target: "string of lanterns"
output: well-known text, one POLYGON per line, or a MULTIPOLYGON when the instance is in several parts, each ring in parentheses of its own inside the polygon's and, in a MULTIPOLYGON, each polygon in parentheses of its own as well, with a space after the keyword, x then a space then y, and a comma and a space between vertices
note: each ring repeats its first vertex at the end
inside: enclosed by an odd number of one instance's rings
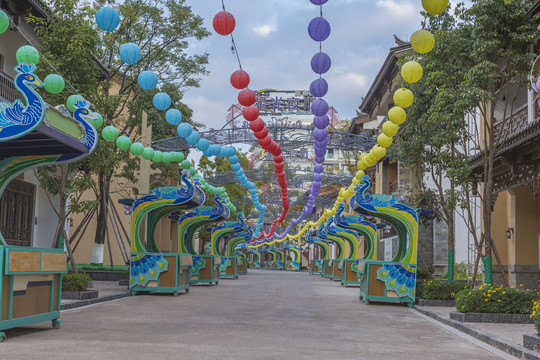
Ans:
MULTIPOLYGON (((338 207, 345 199, 353 196, 356 185, 365 174, 365 170, 375 164, 386 156, 386 149, 393 143, 393 139, 397 134, 399 130, 399 126, 406 121, 406 112, 404 109, 412 105, 414 101, 414 95, 409 89, 401 88, 394 93, 393 98, 395 106, 388 111, 387 116, 389 121, 385 122, 382 127, 382 132, 377 139, 377 145, 372 148, 368 153, 362 153, 357 164, 357 172, 354 177, 350 186, 346 189, 344 187, 340 189, 339 194, 332 209, 326 209, 318 221, 314 222, 310 221, 295 235, 287 234, 287 236, 271 241, 262 241, 250 246, 250 248, 256 248, 281 242, 297 239, 312 227, 318 227, 331 216, 335 215, 338 207)), ((411 37, 411 45, 414 51, 420 55, 428 53, 434 48, 435 42, 435 38, 429 31, 422 29, 413 33, 411 37)), ((403 80, 407 83, 414 83, 420 80, 423 75, 423 68, 417 61, 409 61, 402 66, 400 73, 403 80)), ((422 6, 430 15, 437 15, 442 13, 448 6, 448 0, 422 0, 422 6)), ((326 0, 319 0, 325 3, 326 0)), ((309 0, 313 2, 318 0, 309 0)))

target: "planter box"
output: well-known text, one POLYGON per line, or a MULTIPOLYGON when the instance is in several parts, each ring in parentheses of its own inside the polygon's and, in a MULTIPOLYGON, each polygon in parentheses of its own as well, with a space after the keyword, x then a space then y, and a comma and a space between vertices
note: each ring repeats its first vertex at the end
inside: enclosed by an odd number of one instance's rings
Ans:
POLYGON ((524 334, 523 337, 523 343, 524 347, 530 350, 536 351, 540 351, 540 338, 538 335, 534 334, 524 334))
POLYGON ((416 300, 418 305, 420 306, 441 307, 455 307, 455 300, 435 300, 423 299, 417 298, 416 300))
POLYGON ((529 314, 509 314, 487 313, 470 313, 450 312, 450 318, 457 321, 463 322, 486 323, 499 323, 522 324, 532 324, 534 319, 531 319, 529 314))
POLYGON ((86 291, 62 291, 61 295, 61 299, 70 300, 85 300, 98 298, 98 291, 96 290, 88 290, 86 291))

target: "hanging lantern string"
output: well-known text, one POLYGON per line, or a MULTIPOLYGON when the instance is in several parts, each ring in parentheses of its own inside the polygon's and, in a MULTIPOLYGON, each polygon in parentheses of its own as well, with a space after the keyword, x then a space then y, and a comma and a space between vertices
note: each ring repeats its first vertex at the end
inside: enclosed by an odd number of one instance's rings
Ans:
MULTIPOLYGON (((235 42, 233 34, 231 33, 230 35, 232 43, 232 46, 236 55, 239 67, 242 71, 242 67, 240 57, 238 51, 238 49, 235 42)), ((226 11, 224 0, 221 0, 222 6, 223 11, 226 11)))

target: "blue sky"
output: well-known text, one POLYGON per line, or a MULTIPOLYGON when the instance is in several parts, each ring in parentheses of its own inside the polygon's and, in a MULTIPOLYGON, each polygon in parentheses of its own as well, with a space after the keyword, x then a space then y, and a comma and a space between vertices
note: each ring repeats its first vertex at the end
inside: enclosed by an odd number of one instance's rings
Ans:
MULTIPOLYGON (((393 34, 407 41, 411 34, 420 28, 421 16, 421 0, 329 0, 323 7, 323 16, 331 23, 332 33, 323 44, 323 50, 332 58, 332 68, 324 76, 330 85, 326 100, 339 111, 341 119, 351 119, 378 72, 391 47, 395 46, 393 34)), ((312 18, 319 16, 319 7, 314 5, 308 0, 225 0, 226 9, 235 16, 237 26, 233 33, 243 67, 251 76, 250 89, 273 88, 283 90, 307 90, 311 81, 316 78, 310 67, 310 58, 319 50, 319 44, 310 39, 306 28, 312 18)), ((194 120, 206 124, 207 128, 221 128, 224 124, 225 112, 231 104, 236 103, 238 91, 231 86, 229 80, 230 74, 238 69, 236 57, 231 51, 230 37, 220 36, 213 31, 212 22, 214 15, 222 9, 220 0, 188 0, 187 4, 205 20, 205 25, 213 34, 203 41, 192 42, 190 51, 197 53, 208 52, 210 56, 208 69, 211 74, 202 79, 200 88, 188 90, 183 101, 194 110, 194 120)))

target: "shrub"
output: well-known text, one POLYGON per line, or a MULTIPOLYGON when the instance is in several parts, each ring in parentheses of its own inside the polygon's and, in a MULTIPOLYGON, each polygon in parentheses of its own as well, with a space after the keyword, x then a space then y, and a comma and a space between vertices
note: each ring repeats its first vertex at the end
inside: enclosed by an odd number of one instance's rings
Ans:
POLYGON ((533 306, 532 309, 531 315, 530 317, 534 319, 534 325, 537 332, 537 335, 540 336, 540 313, 538 312, 540 305, 540 301, 535 301, 533 306))
POLYGON ((417 280, 422 280, 426 279, 428 280, 433 279, 433 274, 429 271, 425 269, 421 268, 419 268, 418 267, 416 276, 417 280))
MULTIPOLYGON (((470 278, 468 277, 472 277, 474 271, 473 264, 468 264, 463 261, 462 262, 458 262, 454 264, 454 279, 459 280, 466 280, 470 278)), ((477 280, 481 280, 483 278, 483 274, 479 272, 478 271, 476 278, 477 280)), ((448 277, 448 271, 446 271, 441 277, 441 279, 447 279, 448 277)))
POLYGON ((460 292, 456 298, 456 309, 461 312, 494 313, 519 314, 526 314, 531 313, 537 295, 535 291, 531 290, 522 290, 511 287, 505 287, 501 286, 497 287, 487 286, 484 285, 475 290, 465 290, 460 292))
POLYGON ((461 290, 468 289, 469 286, 466 284, 458 282, 451 282, 436 280, 425 280, 422 282, 417 283, 416 295, 420 298, 430 300, 453 300, 456 296, 461 290))
POLYGON ((82 273, 75 274, 71 273, 64 276, 62 280, 62 291, 84 291, 89 289, 93 287, 93 283, 91 278, 86 274, 82 273))

